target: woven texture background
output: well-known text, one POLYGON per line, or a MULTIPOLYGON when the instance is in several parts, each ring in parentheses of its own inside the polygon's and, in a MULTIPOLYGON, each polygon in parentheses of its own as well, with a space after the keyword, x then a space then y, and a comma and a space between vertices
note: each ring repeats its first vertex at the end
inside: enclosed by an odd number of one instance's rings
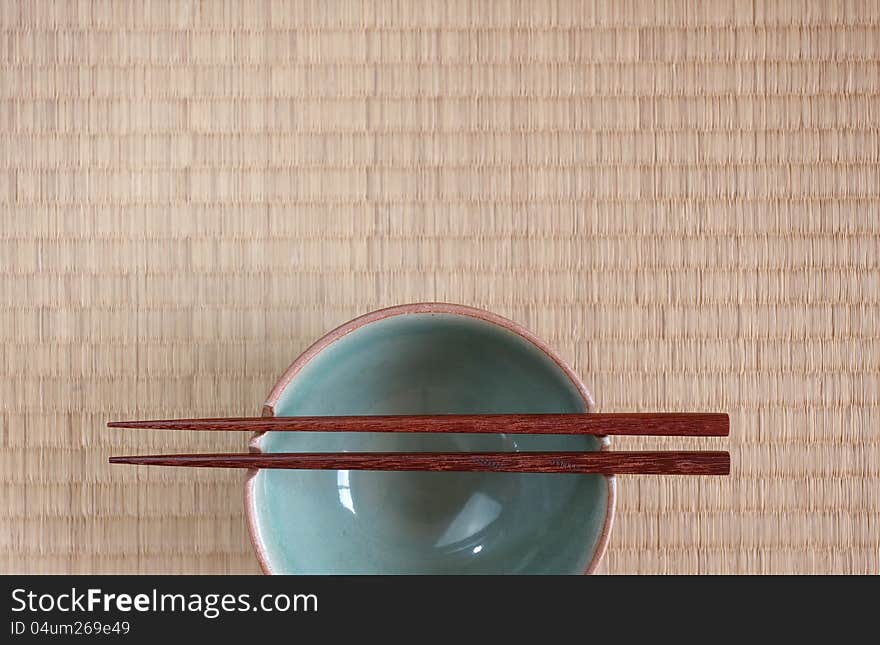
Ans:
POLYGON ((0 572, 257 572, 243 519, 241 473, 107 467, 109 453, 243 449, 243 437, 113 432, 102 427, 109 418, 258 413, 269 388, 291 360, 322 333, 364 311, 408 301, 441 300, 481 306, 521 322, 560 350, 592 389, 601 410, 727 410, 732 422, 731 449, 734 466, 730 479, 625 478, 620 481, 618 516, 602 572, 879 572, 880 562, 880 2, 633 1, 153 2, 26 0, 0 5, 0 572))

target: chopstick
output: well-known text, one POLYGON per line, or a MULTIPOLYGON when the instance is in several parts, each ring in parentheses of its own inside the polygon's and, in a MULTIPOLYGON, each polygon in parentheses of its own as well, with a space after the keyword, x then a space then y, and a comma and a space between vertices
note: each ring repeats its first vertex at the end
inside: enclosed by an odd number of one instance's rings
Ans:
POLYGON ((110 463, 121 464, 222 468, 336 470, 410 471, 470 471, 532 473, 683 475, 728 475, 730 471, 730 457, 727 452, 713 451, 646 451, 642 452, 486 452, 464 453, 344 453, 188 454, 110 457, 110 463))
POLYGON ((729 435, 729 415, 722 413, 616 413, 608 414, 592 413, 588 414, 530 414, 350 416, 254 417, 134 421, 116 421, 108 423, 107 427, 174 430, 242 431, 400 432, 550 434, 720 437, 729 435))

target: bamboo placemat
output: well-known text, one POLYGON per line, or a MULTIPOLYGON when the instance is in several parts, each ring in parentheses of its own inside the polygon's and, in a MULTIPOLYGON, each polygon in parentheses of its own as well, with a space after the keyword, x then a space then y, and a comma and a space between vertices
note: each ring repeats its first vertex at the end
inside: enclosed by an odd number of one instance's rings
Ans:
POLYGON ((341 2, 56 2, 28 0, 0 4, 0 551, 2 572, 256 572, 243 518, 241 473, 107 467, 109 453, 242 448, 242 437, 107 432, 109 418, 255 413, 278 374, 313 339, 357 314, 400 302, 440 300, 476 305, 512 317, 553 343, 582 375, 603 410, 726 410, 731 413, 733 474, 728 480, 628 478, 621 481, 617 519, 604 572, 878 572, 880 568, 880 208, 880 5, 875 2, 528 2, 523 1, 341 2))

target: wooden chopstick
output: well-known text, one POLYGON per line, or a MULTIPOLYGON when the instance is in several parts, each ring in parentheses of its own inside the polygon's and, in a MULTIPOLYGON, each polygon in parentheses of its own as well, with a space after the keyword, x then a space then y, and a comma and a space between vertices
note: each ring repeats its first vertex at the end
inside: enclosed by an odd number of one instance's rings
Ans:
POLYGON ((498 452, 452 453, 338 453, 190 454, 111 457, 109 463, 120 464, 228 468, 314 469, 319 470, 432 471, 472 471, 532 473, 686 475, 728 475, 730 471, 730 458, 728 452, 698 451, 651 451, 645 452, 498 452))
POLYGON ((175 430, 244 431, 398 432, 546 434, 669 436, 729 436, 729 415, 722 413, 621 413, 607 414, 593 413, 589 414, 533 414, 346 416, 260 417, 131 421, 117 421, 108 423, 108 427, 175 430))

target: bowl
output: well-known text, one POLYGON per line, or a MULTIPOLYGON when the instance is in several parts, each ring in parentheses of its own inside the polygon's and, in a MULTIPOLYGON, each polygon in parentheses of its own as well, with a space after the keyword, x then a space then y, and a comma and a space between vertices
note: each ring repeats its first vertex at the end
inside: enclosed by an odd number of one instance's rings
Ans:
MULTIPOLYGON (((260 565, 265 573, 295 574, 576 574, 592 572, 600 561, 609 537, 615 506, 615 478, 598 475, 498 473, 253 470, 247 475, 245 502, 250 534, 260 565)), ((295 360, 274 387, 264 405, 264 415, 439 414, 589 412, 595 408, 591 396, 574 372, 544 343, 517 324, 489 312, 465 306, 440 303, 419 303, 383 309, 361 316, 325 335, 295 360)), ((478 451, 603 450, 608 439, 586 436, 360 433, 265 432, 252 438, 252 452, 393 451, 478 451)))

